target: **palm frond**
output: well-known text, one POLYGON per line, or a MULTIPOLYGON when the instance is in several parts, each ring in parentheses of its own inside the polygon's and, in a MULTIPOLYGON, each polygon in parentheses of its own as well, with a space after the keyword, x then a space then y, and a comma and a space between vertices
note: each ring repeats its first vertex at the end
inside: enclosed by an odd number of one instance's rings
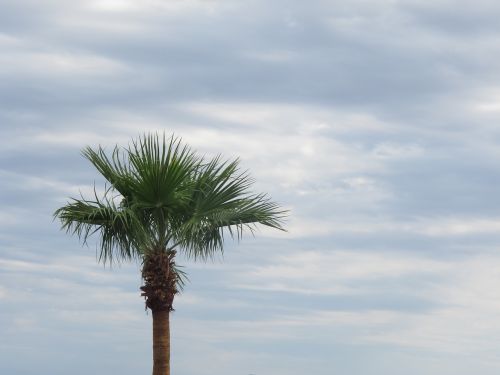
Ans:
POLYGON ((148 245, 148 234, 133 210, 126 207, 118 207, 110 196, 111 189, 107 189, 102 199, 94 192, 95 200, 79 199, 73 199, 66 205, 55 211, 54 216, 61 221, 63 229, 72 234, 76 234, 85 244, 89 237, 97 233, 99 235, 98 260, 104 263, 110 263, 114 260, 131 259, 140 256, 141 249, 148 245))
POLYGON ((132 175, 130 169, 121 149, 116 146, 113 150, 111 157, 108 157, 104 149, 100 146, 95 150, 89 147, 83 148, 82 155, 92 163, 101 174, 111 185, 115 189, 125 198, 131 198, 132 193, 131 186, 132 175))
POLYGON ((174 264, 173 266, 173 270, 171 270, 175 273, 176 277, 176 285, 179 292, 183 292, 185 285, 189 282, 189 278, 187 274, 183 269, 185 267, 174 264))
POLYGON ((253 232, 257 223, 283 230, 282 223, 287 211, 282 210, 265 195, 252 195, 249 190, 253 182, 249 177, 248 173, 239 171, 238 167, 239 161, 221 162, 219 156, 200 167, 195 176, 195 183, 190 203, 184 216, 185 220, 181 220, 180 224, 174 231, 176 239, 180 244, 189 258, 202 259, 212 258, 216 252, 223 250, 224 238, 224 230, 228 231, 231 237, 241 238, 245 229, 253 232))
POLYGON ((134 195, 137 202, 143 208, 161 208, 174 209, 185 202, 189 197, 185 191, 191 181, 191 176, 199 160, 188 146, 182 146, 180 139, 172 137, 169 139, 161 138, 157 135, 150 135, 142 138, 138 141, 134 141, 132 146, 128 152, 128 159, 130 163, 130 168, 134 177, 131 185, 134 191, 134 195))

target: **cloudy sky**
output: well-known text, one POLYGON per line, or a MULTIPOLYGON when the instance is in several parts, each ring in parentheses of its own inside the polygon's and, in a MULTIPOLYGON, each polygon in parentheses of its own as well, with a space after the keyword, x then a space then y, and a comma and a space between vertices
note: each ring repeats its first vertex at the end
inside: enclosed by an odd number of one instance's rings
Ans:
POLYGON ((126 144, 133 138, 149 130, 177 134, 201 154, 240 158, 256 180, 255 191, 265 191, 290 211, 286 234, 263 230, 238 244, 228 241, 224 257, 211 264, 192 264, 181 258, 192 281, 177 301, 172 320, 172 372, 177 375, 329 375, 333 374, 420 375, 498 374, 500 370, 500 51, 500 6, 497 1, 397 0, 304 1, 170 0, 105 0, 78 2, 55 0, 0 0, 0 373, 22 375, 147 374, 151 368, 151 317, 144 310, 138 264, 127 264, 109 269, 95 263, 95 242, 86 247, 61 231, 51 214, 69 198, 104 182, 79 152, 85 146, 126 144))

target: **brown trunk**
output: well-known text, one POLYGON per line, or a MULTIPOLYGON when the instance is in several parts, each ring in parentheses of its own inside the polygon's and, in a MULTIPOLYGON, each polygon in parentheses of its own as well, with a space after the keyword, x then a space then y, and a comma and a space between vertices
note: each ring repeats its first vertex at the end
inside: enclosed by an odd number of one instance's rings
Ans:
POLYGON ((170 336, 169 317, 170 311, 161 309, 163 310, 152 310, 153 320, 153 375, 170 375, 170 336))
POLYGON ((152 311, 153 321, 153 375, 170 375, 170 333, 169 318, 170 312, 174 310, 172 306, 175 295, 179 292, 176 287, 177 281, 177 275, 175 272, 175 263, 174 259, 176 252, 172 250, 160 249, 151 252, 143 260, 142 277, 144 281, 144 285, 140 288, 142 291, 141 295, 145 297, 146 307, 152 311))

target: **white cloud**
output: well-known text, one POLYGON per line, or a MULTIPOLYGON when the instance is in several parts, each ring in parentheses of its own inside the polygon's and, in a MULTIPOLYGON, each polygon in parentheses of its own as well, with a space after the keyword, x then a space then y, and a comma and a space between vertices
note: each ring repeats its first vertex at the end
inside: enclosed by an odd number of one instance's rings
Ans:
POLYGON ((424 156, 425 150, 420 146, 416 144, 411 144, 405 145, 386 143, 381 143, 376 146, 373 151, 376 157, 383 158, 400 158, 413 157, 424 156))
MULTIPOLYGON (((287 222, 287 233, 278 232, 265 228, 260 229, 263 235, 276 238, 303 238, 326 237, 336 234, 383 234, 387 235, 396 234, 416 235, 434 238, 454 237, 458 238, 466 236, 495 235, 500 231, 500 219, 487 217, 422 217, 397 221, 392 218, 383 216, 375 218, 356 215, 341 217, 322 217, 317 219, 309 217, 298 216, 292 207, 292 215, 287 222)), ((386 197, 381 194, 381 198, 386 197)))
MULTIPOLYGON (((277 266, 262 266, 252 274, 242 276, 261 288, 261 292, 274 291, 299 292, 293 287, 299 283, 303 286, 303 292, 310 295, 325 293, 332 296, 357 292, 353 290, 338 291, 335 286, 343 287, 353 281, 363 280, 371 285, 371 293, 386 293, 399 291, 408 298, 427 298, 432 304, 425 310, 401 309, 395 303, 394 308, 369 308, 360 310, 354 305, 339 309, 329 308, 316 309, 301 303, 298 313, 293 305, 288 306, 288 312, 274 313, 268 317, 245 320, 238 319, 237 315, 230 319, 210 319, 209 325, 204 319, 196 320, 176 316, 177 334, 203 343, 228 345, 232 342, 264 342, 271 341, 279 345, 286 343, 312 340, 323 347, 330 347, 340 342, 356 346, 388 344, 408 350, 414 349, 435 355, 453 355, 473 358, 479 365, 498 364, 496 353, 496 337, 500 334, 497 323, 497 318, 500 312, 500 302, 492 285, 496 285, 500 282, 497 270, 500 265, 500 257, 496 255, 478 255, 472 258, 457 260, 434 260, 421 256, 393 253, 354 254, 350 252, 334 252, 330 254, 311 252, 276 259, 277 266), (407 277, 417 276, 423 281, 430 277, 438 277, 435 282, 411 288, 397 286, 407 277), (376 279, 396 278, 392 287, 388 284, 377 290, 376 279), (276 280, 280 280, 285 288, 274 290, 271 285, 276 280)), ((359 291, 366 290, 366 286, 359 286, 359 291)))
POLYGON ((484 362, 493 362, 498 365, 498 358, 495 354, 496 338, 500 333, 497 322, 500 311, 500 301, 495 290, 491 285, 496 285, 500 282, 500 278, 497 271, 500 264, 500 259, 497 255, 493 256, 478 256, 456 264, 447 272, 446 281, 435 285, 433 298, 440 302, 441 306, 428 312, 420 313, 401 313, 383 330, 365 337, 370 341, 390 343, 398 345, 418 347, 432 352, 446 352, 475 357, 484 362))
MULTIPOLYGON (((420 256, 394 252, 361 252, 343 250, 327 249, 321 251, 301 250, 274 257, 269 264, 252 268, 236 276, 238 287, 268 291, 280 291, 316 295, 335 295, 364 293, 366 286, 373 282, 377 282, 395 280, 406 277, 443 277, 457 265, 449 261, 439 261, 420 256), (354 287, 353 281, 362 283, 354 287)), ((433 291, 414 291, 413 295, 422 295, 433 291)))
POLYGON ((74 53, 34 52, 27 45, 0 57, 0 62, 4 68, 2 72, 3 75, 16 74, 23 74, 34 77, 60 76, 76 78, 79 77, 99 77, 124 74, 128 68, 122 63, 103 56, 74 53))
POLYGON ((39 323, 35 317, 31 314, 23 314, 23 316, 21 316, 14 318, 13 323, 13 328, 18 332, 32 332, 36 330, 37 326, 39 323))

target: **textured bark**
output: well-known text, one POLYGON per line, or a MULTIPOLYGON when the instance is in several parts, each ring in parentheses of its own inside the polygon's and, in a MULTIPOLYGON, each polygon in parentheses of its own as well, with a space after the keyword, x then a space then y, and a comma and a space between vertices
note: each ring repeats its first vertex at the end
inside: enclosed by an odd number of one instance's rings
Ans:
POLYGON ((174 310, 172 306, 175 295, 179 292, 176 287, 177 281, 177 276, 174 270, 175 264, 175 251, 164 249, 153 251, 143 259, 142 276, 145 284, 140 288, 145 299, 146 307, 152 311, 153 319, 153 375, 170 375, 170 331, 169 320, 170 312, 174 310))
POLYGON ((153 311, 161 310, 174 311, 172 306, 175 295, 179 292, 176 287, 177 280, 177 276, 174 271, 175 261, 174 262, 176 252, 172 250, 160 249, 149 254, 143 261, 142 276, 145 285, 140 288, 146 301, 146 307, 153 311))
POLYGON ((152 310, 153 320, 153 375, 170 375, 170 327, 169 318, 170 312, 167 310, 152 310))

